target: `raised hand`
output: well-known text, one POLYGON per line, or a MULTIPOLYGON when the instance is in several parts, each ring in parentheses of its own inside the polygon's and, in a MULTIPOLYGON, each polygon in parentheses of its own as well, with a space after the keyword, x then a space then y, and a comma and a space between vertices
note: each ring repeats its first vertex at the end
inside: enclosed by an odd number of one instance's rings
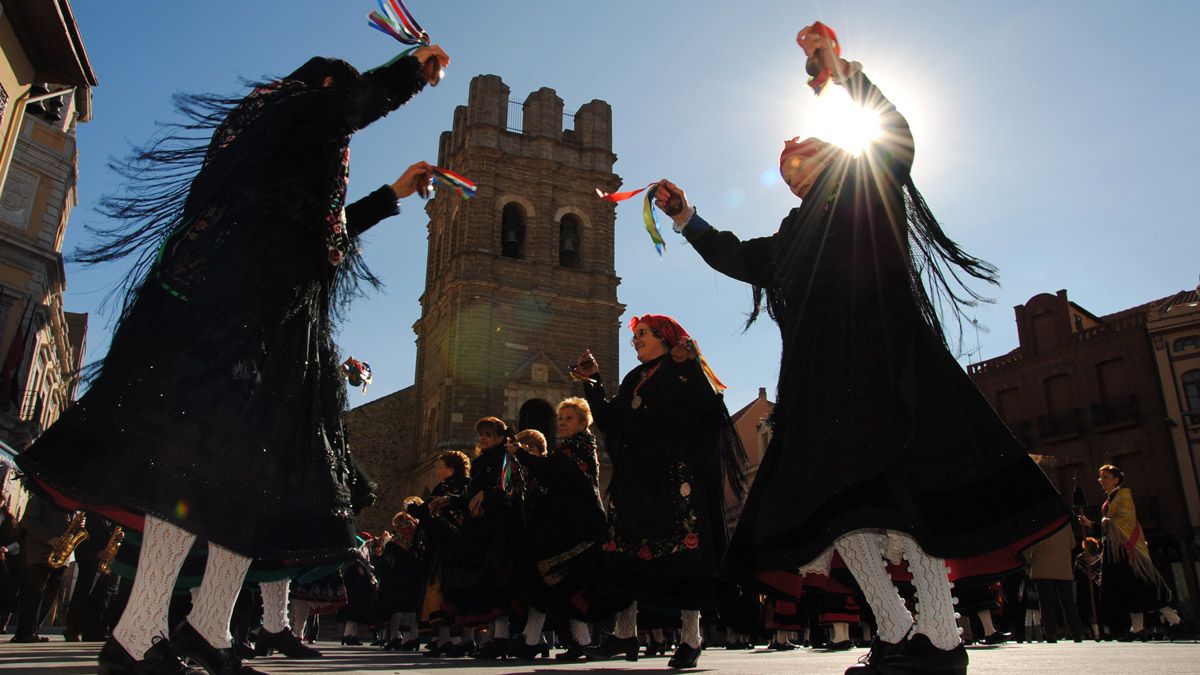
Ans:
POLYGON ((439 45, 428 45, 415 50, 414 55, 421 64, 424 78, 431 86, 436 86, 440 81, 442 70, 450 63, 450 58, 439 45))

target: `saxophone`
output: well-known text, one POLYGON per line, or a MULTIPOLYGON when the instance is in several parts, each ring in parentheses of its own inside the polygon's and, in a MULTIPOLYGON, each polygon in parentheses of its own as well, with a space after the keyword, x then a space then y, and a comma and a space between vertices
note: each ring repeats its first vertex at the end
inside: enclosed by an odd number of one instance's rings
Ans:
POLYGON ((85 528, 86 521, 84 512, 80 511, 75 514, 63 535, 59 537, 58 542, 50 553, 47 560, 50 567, 56 569, 63 567, 77 546, 89 536, 85 528))
POLYGON ((98 569, 101 574, 109 574, 111 564, 114 559, 125 536, 121 526, 116 525, 104 550, 99 554, 100 563, 98 569))

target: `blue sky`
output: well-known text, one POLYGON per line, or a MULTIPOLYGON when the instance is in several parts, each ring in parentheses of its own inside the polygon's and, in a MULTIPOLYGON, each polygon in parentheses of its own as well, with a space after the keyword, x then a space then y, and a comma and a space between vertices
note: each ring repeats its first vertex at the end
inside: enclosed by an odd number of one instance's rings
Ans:
MULTIPOLYGON (((436 161, 437 135, 451 126, 453 108, 466 102, 469 79, 484 72, 501 76, 518 101, 544 85, 555 89, 570 113, 594 98, 612 104, 617 172, 633 187, 665 175, 679 184, 711 223, 746 237, 769 235, 797 201, 777 178, 777 156, 784 138, 821 134, 794 34, 816 19, 837 29, 846 58, 856 60, 909 119, 917 142, 914 178, 943 226, 963 247, 999 266, 1003 287, 989 293, 997 302, 976 312, 986 331, 968 335, 967 348, 989 359, 1017 346, 1012 307, 1039 293, 1067 289, 1072 300, 1100 316, 1195 286, 1200 270, 1200 220, 1192 197, 1199 184, 1200 54, 1193 28, 1200 24, 1200 2, 1163 2, 799 1, 747 0, 742 2, 523 0, 515 2, 409 0, 409 8, 454 60, 443 83, 355 137, 352 148, 351 200, 393 179, 415 160, 436 161)), ((156 121, 172 120, 171 94, 180 91, 240 92, 240 79, 284 74, 314 54, 342 57, 364 69, 386 62, 401 46, 365 25, 372 0, 215 1, 142 3, 75 0, 73 8, 100 85, 94 90, 94 119, 79 127, 79 206, 72 216, 63 250, 70 251, 85 239, 84 224, 99 224, 93 205, 117 184, 104 163, 154 134, 156 121)), ((779 344, 777 327, 765 319, 743 335, 740 329, 750 302, 748 287, 710 271, 675 233, 667 233, 668 251, 660 261, 642 228, 639 205, 618 207, 616 267, 628 313, 671 313, 698 339, 736 409, 776 382, 779 344)), ((366 255, 388 286, 355 306, 338 339, 343 351, 371 362, 377 379, 365 396, 351 392, 352 406, 412 384, 415 352, 411 327, 419 315, 426 254, 426 219, 419 200, 409 199, 400 216, 384 222, 365 236, 366 255)), ((105 293, 127 270, 113 264, 93 269, 68 266, 67 310, 92 313, 88 360, 102 356, 110 339, 111 319, 96 313, 105 293)), ((636 361, 625 343, 619 368, 627 371, 636 361)))

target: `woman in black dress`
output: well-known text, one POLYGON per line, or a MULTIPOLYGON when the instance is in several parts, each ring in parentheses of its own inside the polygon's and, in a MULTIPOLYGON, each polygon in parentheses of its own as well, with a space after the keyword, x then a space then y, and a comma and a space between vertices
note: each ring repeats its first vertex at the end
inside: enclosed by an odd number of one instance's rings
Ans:
POLYGON ((432 490, 428 503, 410 506, 409 511, 419 522, 418 538, 425 551, 427 568, 429 573, 423 599, 423 618, 438 633, 426 652, 428 656, 441 656, 462 655, 467 648, 460 636, 452 638, 451 633, 455 623, 456 613, 454 608, 446 599, 447 590, 463 583, 462 527, 467 515, 465 506, 470 487, 471 462, 464 452, 446 450, 434 463, 435 476, 440 480, 432 490))
POLYGON ((817 69, 830 72, 856 103, 880 116, 880 134, 857 158, 816 138, 785 145, 780 169, 791 191, 803 200, 772 236, 742 241, 734 233, 715 230, 691 209, 681 190, 664 180, 654 195, 658 204, 683 203, 673 220, 705 262, 718 271, 753 285, 756 309, 765 291, 768 311, 781 328, 782 350, 773 437, 764 455, 730 547, 725 571, 740 583, 761 586, 766 573, 782 570, 826 572, 836 550, 865 594, 880 628, 868 663, 858 670, 894 672, 965 672, 967 659, 955 620, 946 561, 963 577, 1019 566, 1018 551, 1063 526, 1067 515, 1060 496, 965 374, 947 348, 937 310, 957 310, 965 290, 947 282, 968 277, 994 281, 994 269, 961 251, 942 231, 910 179, 914 145, 906 120, 861 71, 861 64, 845 62, 831 30, 816 23, 801 33, 801 42, 817 69), (907 559, 921 606, 917 627, 885 571, 885 557, 907 559))
POLYGON ((592 601, 584 594, 595 572, 606 521, 599 493, 599 479, 595 437, 588 430, 592 422, 591 410, 585 398, 569 398, 559 403, 557 410, 557 446, 548 454, 541 453, 528 451, 525 445, 509 445, 512 455, 525 469, 528 504, 528 534, 518 553, 513 585, 530 608, 526 622, 523 642, 514 641, 512 652, 526 659, 549 652, 541 643, 541 633, 547 617, 569 620, 573 643, 569 650, 555 658, 567 660, 583 657, 582 648, 591 644, 587 622, 597 618, 592 612, 592 601))
POLYGON ((471 481, 467 496, 458 499, 457 507, 466 509, 468 515, 463 524, 457 563, 464 574, 459 583, 445 589, 446 598, 455 609, 457 623, 469 627, 488 625, 490 639, 470 655, 483 660, 508 657, 509 622, 512 611, 509 590, 512 563, 517 548, 523 537, 522 495, 523 491, 522 473, 518 464, 510 459, 504 445, 512 436, 505 422, 495 417, 484 417, 476 423, 478 451, 472 462, 471 481))
POLYGON ((358 258, 355 236, 398 210, 397 202, 430 178, 428 164, 413 165, 398 181, 346 206, 350 135, 399 107, 437 78, 448 57, 437 46, 427 46, 363 74, 343 61, 315 57, 282 80, 260 84, 243 100, 198 96, 180 98, 186 119, 176 135, 139 152, 126 168, 132 190, 105 202, 108 213, 129 223, 82 257, 86 263, 139 255, 111 346, 88 392, 16 461, 32 482, 63 507, 89 509, 145 534, 130 603, 100 656, 102 671, 129 672, 143 659, 175 672, 185 671, 177 653, 185 653, 215 670, 235 660, 228 628, 231 610, 251 560, 316 562, 348 558, 355 547, 353 510, 370 492, 348 453, 342 421, 346 395, 333 336, 337 313, 361 283, 375 281, 358 258), (205 578, 189 618, 173 632, 170 643, 151 639, 168 633, 167 602, 181 563, 197 537, 210 543, 205 578), (211 129, 211 140, 196 137, 211 129))
POLYGON ((686 331, 672 317, 650 314, 631 319, 632 342, 640 362, 622 381, 614 397, 607 399, 597 363, 589 351, 583 354, 574 372, 584 379, 585 395, 604 438, 614 469, 608 492, 608 535, 602 546, 601 591, 632 603, 617 614, 615 633, 587 653, 590 658, 610 658, 623 653, 629 661, 638 658, 637 615, 639 604, 682 612, 682 639, 670 663, 674 667, 694 667, 700 652, 699 612, 716 610, 716 573, 727 542, 723 505, 725 479, 735 489, 741 485, 741 451, 717 383, 686 331))
POLYGON ((418 645, 418 630, 417 615, 422 604, 426 583, 426 570, 421 539, 418 535, 421 522, 412 514, 425 504, 421 497, 411 496, 404 500, 404 509, 393 516, 391 530, 385 530, 381 536, 380 582, 378 614, 379 620, 387 623, 386 642, 382 645, 386 650, 415 651, 418 645))

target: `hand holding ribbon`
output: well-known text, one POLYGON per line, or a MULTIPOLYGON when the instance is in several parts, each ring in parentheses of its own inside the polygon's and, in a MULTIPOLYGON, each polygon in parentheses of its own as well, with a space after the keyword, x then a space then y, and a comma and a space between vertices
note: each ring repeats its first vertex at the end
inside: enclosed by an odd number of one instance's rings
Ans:
MULTIPOLYGON (((654 211, 656 189, 647 192, 643 204, 643 219, 645 227, 661 259, 666 245, 658 226, 654 211)), ((601 199, 613 203, 624 201, 652 188, 657 188, 667 182, 663 180, 653 182, 643 188, 631 191, 612 193, 606 193, 597 188, 596 193, 601 199)), ((664 211, 669 216, 675 215, 683 209, 682 201, 675 203, 668 199, 664 211)))
POLYGON ((818 21, 798 31, 796 40, 807 56, 806 70, 810 77, 808 84, 818 96, 832 78, 841 55, 840 44, 833 29, 818 21))
POLYGON ((449 64, 449 57, 439 47, 431 44, 430 36, 419 24, 402 0, 377 0, 381 12, 371 12, 368 17, 369 21, 368 25, 406 45, 414 47, 401 54, 402 56, 415 52, 421 63, 425 79, 431 86, 436 86, 442 77, 443 69, 449 64))

